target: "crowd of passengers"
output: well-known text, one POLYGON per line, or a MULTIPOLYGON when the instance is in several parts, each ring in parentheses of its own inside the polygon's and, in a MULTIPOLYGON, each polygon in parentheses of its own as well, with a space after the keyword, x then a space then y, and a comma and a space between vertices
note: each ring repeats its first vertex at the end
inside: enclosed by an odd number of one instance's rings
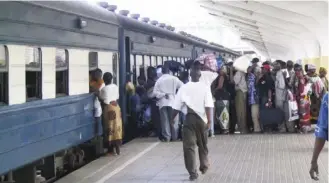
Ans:
MULTIPOLYGON (((243 134, 250 133, 275 132, 296 132, 307 133, 312 131, 311 124, 316 123, 322 97, 328 90, 327 70, 321 67, 318 73, 315 65, 310 64, 302 65, 289 61, 285 62, 280 60, 273 62, 267 61, 260 64, 258 58, 252 59, 246 72, 233 68, 233 62, 227 62, 218 66, 215 72, 204 67, 199 80, 211 88, 214 103, 213 118, 209 131, 209 137, 213 137, 215 133, 232 134, 238 131, 243 134), (268 121, 277 121, 272 123, 268 121)), ((147 68, 146 78, 144 73, 137 77, 137 87, 131 81, 126 84, 126 90, 129 96, 128 105, 128 123, 123 127, 120 108, 117 102, 119 98, 119 89, 112 81, 112 73, 103 73, 99 68, 91 74, 91 90, 97 94, 95 101, 95 116, 97 120, 102 119, 106 143, 112 149, 114 154, 120 154, 120 146, 122 142, 123 128, 125 128, 125 134, 130 139, 142 136, 152 136, 157 137, 164 142, 175 141, 181 138, 181 128, 185 117, 183 113, 172 122, 172 104, 180 87, 189 81, 189 75, 187 69, 176 73, 167 65, 147 68)))

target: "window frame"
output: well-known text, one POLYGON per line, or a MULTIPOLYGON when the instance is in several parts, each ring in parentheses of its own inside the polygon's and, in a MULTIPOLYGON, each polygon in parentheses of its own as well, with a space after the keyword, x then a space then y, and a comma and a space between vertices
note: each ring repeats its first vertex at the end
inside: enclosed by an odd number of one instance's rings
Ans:
MULTIPOLYGON (((2 76, 6 78, 3 79, 7 79, 6 86, 4 88, 5 93, 4 96, 4 101, 1 101, 0 99, 0 107, 3 106, 7 106, 9 103, 9 54, 8 47, 6 45, 2 44, 0 45, 3 46, 4 51, 5 55, 5 64, 4 66, 0 66, 0 73, 5 75, 2 76)), ((2 92, 1 90, 0 92, 2 92)))
POLYGON ((59 49, 63 49, 65 52, 65 66, 63 66, 57 67, 57 62, 56 57, 57 59, 57 53, 55 56, 55 97, 57 98, 67 96, 69 95, 69 53, 67 49, 63 48, 56 48, 56 50, 59 49), (63 81, 66 89, 65 93, 57 93, 57 74, 58 72, 62 72, 63 75, 66 74, 66 81, 63 81))
POLYGON ((30 48, 33 48, 33 60, 35 59, 35 51, 34 49, 37 49, 38 59, 38 64, 36 67, 30 66, 25 62, 25 86, 26 98, 26 102, 29 102, 42 99, 42 51, 40 47, 30 46, 30 48), (28 87, 27 82, 27 72, 34 72, 36 76, 35 80, 36 80, 36 92, 35 96, 31 97, 28 97, 28 93, 27 91, 28 87))

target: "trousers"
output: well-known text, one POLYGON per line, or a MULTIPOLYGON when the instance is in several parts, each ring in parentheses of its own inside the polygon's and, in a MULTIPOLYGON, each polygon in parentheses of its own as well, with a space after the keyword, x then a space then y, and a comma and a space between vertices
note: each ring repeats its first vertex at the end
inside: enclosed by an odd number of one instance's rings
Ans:
POLYGON ((241 133, 245 133, 248 132, 247 123, 247 119, 246 110, 247 112, 246 105, 246 92, 240 91, 242 90, 237 90, 236 93, 235 101, 236 113, 236 118, 239 129, 239 130, 241 133))
POLYGON ((284 113, 285 115, 285 119, 278 127, 280 132, 287 132, 285 131, 291 132, 295 132, 295 125, 293 121, 291 122, 288 121, 289 117, 289 105, 287 101, 280 100, 276 100, 275 102, 276 108, 277 108, 281 109, 284 113))
POLYGON ((196 154, 195 150, 197 145, 198 149, 198 150, 200 165, 199 169, 200 171, 205 170, 209 168, 208 149, 207 145, 208 139, 208 131, 206 123, 200 118, 197 114, 188 112, 186 116, 186 120, 184 121, 183 132, 183 144, 184 158, 185 166, 187 170, 191 176, 195 176, 197 175, 196 154))
POLYGON ((161 133, 161 135, 164 140, 168 141, 173 140, 173 141, 178 139, 178 121, 179 117, 176 117, 174 121, 174 125, 172 125, 170 124, 170 120, 172 116, 173 109, 172 108, 168 106, 165 106, 160 109, 161 133))

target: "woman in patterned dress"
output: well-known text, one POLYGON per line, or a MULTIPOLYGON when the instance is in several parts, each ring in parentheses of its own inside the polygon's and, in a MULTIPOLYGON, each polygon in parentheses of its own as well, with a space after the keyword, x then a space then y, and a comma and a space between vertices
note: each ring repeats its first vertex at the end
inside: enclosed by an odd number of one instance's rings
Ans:
POLYGON ((311 104, 311 122, 314 124, 316 124, 319 112, 322 97, 325 92, 324 85, 322 82, 321 78, 317 75, 316 70, 316 66, 312 64, 308 64, 308 70, 307 74, 308 78, 308 85, 311 87, 308 87, 309 89, 308 93, 310 94, 311 104))
POLYGON ((303 74, 302 66, 298 64, 294 65, 295 76, 293 82, 292 88, 293 94, 297 102, 299 115, 300 116, 299 123, 300 132, 305 133, 309 132, 311 130, 310 115, 310 101, 309 96, 305 91, 305 87, 307 82, 306 79, 303 74))
POLYGON ((112 79, 113 77, 111 73, 107 72, 105 72, 103 78, 105 85, 101 91, 100 94, 100 99, 102 100, 103 108, 103 119, 106 124, 107 121, 108 127, 107 126, 108 130, 107 129, 108 137, 108 142, 109 146, 113 152, 114 155, 119 155, 120 153, 120 147, 122 143, 122 123, 121 110, 119 106, 117 101, 119 98, 119 91, 118 86, 112 83, 112 79))

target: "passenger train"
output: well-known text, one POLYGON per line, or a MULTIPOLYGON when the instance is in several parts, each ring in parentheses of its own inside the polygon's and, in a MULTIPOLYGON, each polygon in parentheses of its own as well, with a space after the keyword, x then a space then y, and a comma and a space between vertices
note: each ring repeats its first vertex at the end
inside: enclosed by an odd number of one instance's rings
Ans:
POLYGON ((89 93, 89 72, 99 67, 104 72, 111 72, 114 76, 114 82, 118 84, 120 91, 120 104, 124 123, 128 124, 127 115, 125 83, 129 81, 136 83, 136 79, 146 67, 159 65, 168 60, 175 60, 182 63, 202 53, 214 53, 221 56, 235 58, 239 53, 183 32, 175 33, 173 27, 145 18, 140 18, 138 14, 129 15, 128 11, 122 10, 115 14, 116 6, 110 6, 106 3, 92 4, 85 2, 53 2, 49 1, 21 2, 2 1, 0 5, 0 170, 0 182, 4 179, 18 183, 35 183, 39 173, 49 182, 67 171, 68 163, 72 169, 86 158, 100 156, 101 132, 95 133, 95 124, 93 116, 93 100, 95 96, 89 93))

